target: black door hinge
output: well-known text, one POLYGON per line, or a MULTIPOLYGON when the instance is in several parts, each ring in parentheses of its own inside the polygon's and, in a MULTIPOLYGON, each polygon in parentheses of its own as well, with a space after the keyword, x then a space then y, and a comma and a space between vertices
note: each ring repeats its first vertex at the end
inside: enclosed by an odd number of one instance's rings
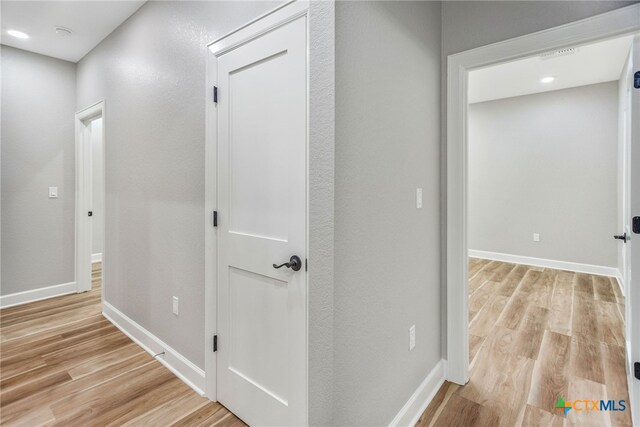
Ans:
POLYGON ((640 71, 636 71, 634 74, 634 88, 636 89, 640 89, 640 71))
POLYGON ((213 352, 217 352, 217 335, 214 335, 213 338, 213 352))
POLYGON ((218 101, 218 90, 217 86, 214 86, 213 89, 213 99, 214 103, 217 103, 218 101))
POLYGON ((308 271, 308 260, 309 259, 305 258, 305 271, 308 271))
POLYGON ((92 211, 88 211, 88 216, 91 217, 93 216, 93 212, 92 211))
POLYGON ((634 374, 635 378, 640 380, 640 362, 635 362, 634 365, 634 374))
POLYGON ((217 227, 218 223, 218 218, 217 211, 213 211, 213 226, 216 227, 217 227))

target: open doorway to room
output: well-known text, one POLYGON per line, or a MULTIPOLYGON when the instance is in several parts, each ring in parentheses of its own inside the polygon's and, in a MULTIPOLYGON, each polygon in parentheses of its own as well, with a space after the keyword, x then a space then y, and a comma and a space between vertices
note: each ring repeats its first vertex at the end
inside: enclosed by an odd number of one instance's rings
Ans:
POLYGON ((79 292, 96 292, 102 296, 105 229, 104 218, 105 194, 104 141, 104 103, 100 102, 76 114, 76 279, 79 292))
MULTIPOLYGON (((449 57, 448 75, 447 180, 447 321, 448 385, 441 390, 441 399, 455 399, 455 405, 443 405, 462 414, 466 404, 496 425, 549 425, 566 421, 574 424, 631 425, 635 385, 632 364, 638 345, 633 324, 637 322, 637 296, 630 281, 638 246, 629 241, 633 208, 632 171, 628 166, 637 156, 637 128, 632 119, 638 95, 631 87, 637 64, 639 22, 620 14, 612 13, 449 57), (573 411, 572 402, 582 399, 604 402, 605 411, 573 411)), ((438 418, 454 419, 456 414, 442 412, 438 418)))
MULTIPOLYGON (((492 393, 487 382, 497 380, 486 372, 501 371, 515 383, 521 405, 512 412, 513 420, 547 418, 550 422, 565 415, 554 410, 559 398, 571 401, 587 394, 593 399, 629 403, 625 363, 623 258, 618 255, 626 241, 621 220, 624 175, 624 105, 628 104, 627 81, 633 35, 629 35, 585 45, 570 47, 469 72, 468 141, 469 348, 470 382, 484 393, 492 393), (499 345, 509 341, 508 350, 499 345), (558 365, 567 372, 557 373, 558 365)), ((598 423, 631 424, 630 411, 602 412, 598 423)), ((565 414, 571 422, 582 423, 596 422, 594 414, 575 411, 565 414)))

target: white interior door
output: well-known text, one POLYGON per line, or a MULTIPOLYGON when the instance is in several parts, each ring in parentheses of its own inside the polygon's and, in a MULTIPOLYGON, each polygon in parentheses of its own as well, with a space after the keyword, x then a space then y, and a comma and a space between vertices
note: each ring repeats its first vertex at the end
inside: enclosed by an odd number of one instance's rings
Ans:
POLYGON ((217 63, 218 95, 217 115, 218 173, 218 355, 217 363, 218 400, 249 425, 306 425, 306 327, 306 206, 307 88, 306 18, 302 17, 264 34, 218 57, 217 63), (289 262, 293 254, 300 258, 299 270, 285 266, 274 268, 274 264, 289 262))
MULTIPOLYGON (((633 228, 628 249, 630 269, 627 279, 627 302, 626 319, 627 325, 628 339, 631 367, 630 384, 634 425, 640 425, 640 380, 633 376, 633 363, 640 362, 640 232, 633 228)), ((628 227, 632 229, 632 218, 640 215, 640 88, 634 88, 633 86, 640 86, 640 82, 636 81, 635 85, 632 81, 630 114, 631 124, 630 151, 629 155, 630 163, 629 199, 630 213, 626 223, 628 227)), ((640 73, 640 36, 635 36, 632 54, 632 76, 635 80, 640 78, 636 73, 640 73)))

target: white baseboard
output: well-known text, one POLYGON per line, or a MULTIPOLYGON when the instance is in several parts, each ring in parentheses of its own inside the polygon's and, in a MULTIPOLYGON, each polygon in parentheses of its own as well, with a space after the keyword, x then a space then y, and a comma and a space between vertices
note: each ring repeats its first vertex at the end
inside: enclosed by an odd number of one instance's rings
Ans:
POLYGON ((93 255, 92 253, 91 261, 92 263, 97 262, 101 262, 102 260, 102 253, 94 253, 93 255))
POLYGON ((60 296, 77 292, 77 286, 75 281, 72 282, 56 285, 25 291, 1 296, 0 297, 0 308, 6 308, 14 306, 33 302, 60 296))
POLYGON ((146 351, 152 355, 155 355, 164 351, 165 355, 161 355, 155 358, 171 371, 179 378, 200 395, 204 397, 205 379, 205 372, 175 350, 161 340, 111 305, 103 300, 103 315, 125 334, 146 351))
POLYGON ((506 262, 533 266, 557 269, 590 274, 613 277, 618 277, 619 273, 618 269, 614 267, 610 267, 586 264, 546 259, 516 255, 470 249, 467 254, 471 257, 506 262))
POLYGON ((440 360, 423 381, 398 413, 390 423, 390 427, 403 426, 409 426, 413 427, 436 394, 444 382, 445 377, 444 360, 440 360))

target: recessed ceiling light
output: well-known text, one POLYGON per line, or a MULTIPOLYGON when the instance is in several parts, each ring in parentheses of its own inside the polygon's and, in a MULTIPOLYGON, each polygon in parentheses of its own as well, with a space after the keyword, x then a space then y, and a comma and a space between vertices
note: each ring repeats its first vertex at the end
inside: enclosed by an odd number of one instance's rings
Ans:
POLYGON ((69 36, 72 34, 72 30, 71 30, 68 28, 59 26, 57 26, 53 28, 58 36, 59 35, 63 37, 69 36))
POLYGON ((542 77, 544 78, 540 79, 540 82, 545 84, 553 82, 555 79, 556 78, 552 76, 548 76, 546 77, 542 77))
POLYGON ((23 32, 16 30, 8 30, 7 33, 12 36, 18 38, 24 39, 28 39, 29 37, 29 35, 23 32))

